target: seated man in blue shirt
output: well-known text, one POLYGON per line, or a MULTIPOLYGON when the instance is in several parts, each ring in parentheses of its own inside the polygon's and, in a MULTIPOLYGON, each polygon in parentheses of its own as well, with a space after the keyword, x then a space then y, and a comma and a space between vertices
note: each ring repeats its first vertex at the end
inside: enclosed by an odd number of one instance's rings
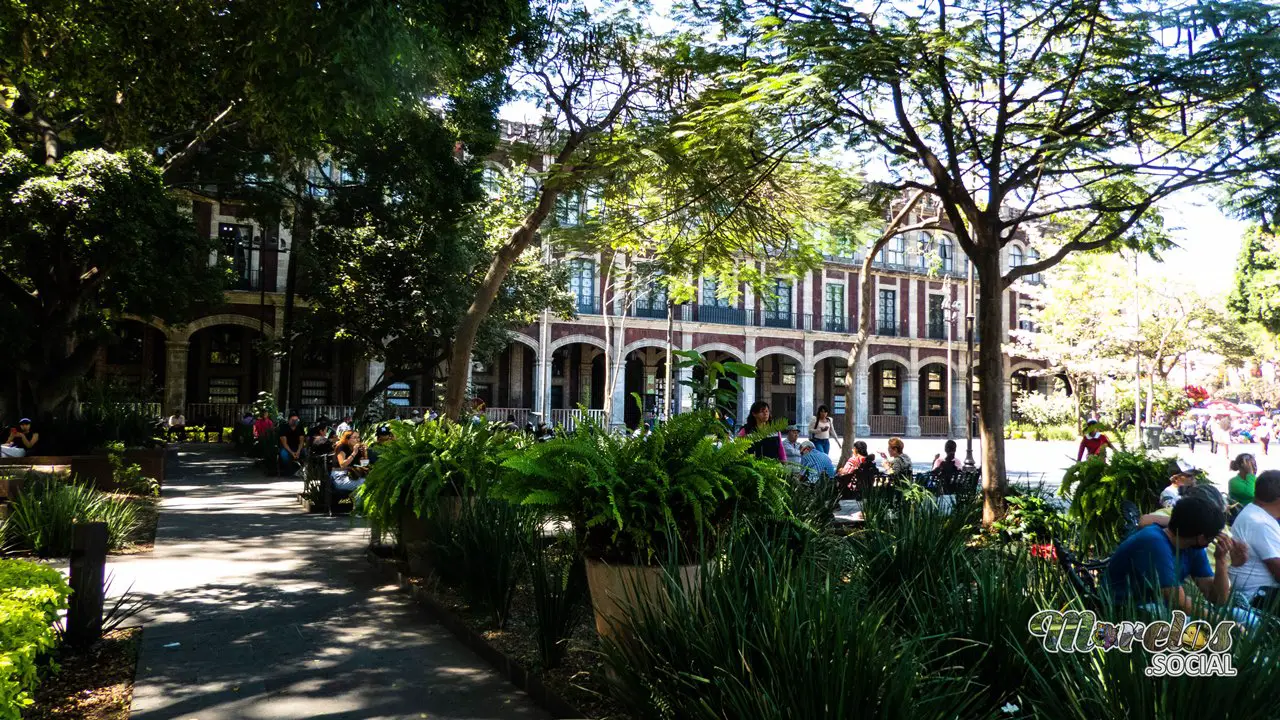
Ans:
POLYGON ((1184 497, 1173 508, 1167 527, 1152 525, 1142 528, 1128 537, 1115 551, 1107 568, 1106 577, 1114 602, 1138 605, 1161 604, 1170 609, 1197 615, 1181 586, 1188 576, 1192 577, 1207 599, 1220 605, 1228 604, 1230 596, 1229 568, 1232 540, 1221 533, 1225 525, 1225 515, 1219 507, 1202 497, 1184 497), (1206 548, 1216 539, 1214 568, 1210 568, 1206 548))
POLYGON ((824 477, 834 478, 836 474, 834 465, 828 454, 816 448, 812 441, 806 440, 799 445, 801 455, 800 464, 804 470, 806 480, 811 483, 816 482, 824 477))

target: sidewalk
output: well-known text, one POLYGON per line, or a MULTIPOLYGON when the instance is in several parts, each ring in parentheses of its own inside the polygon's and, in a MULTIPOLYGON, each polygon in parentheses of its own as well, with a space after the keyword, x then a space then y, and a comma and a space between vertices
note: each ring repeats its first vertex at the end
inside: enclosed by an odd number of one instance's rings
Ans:
POLYGON ((131 717, 140 720, 264 720, 408 718, 456 719, 547 718, 527 696, 500 678, 443 628, 428 621, 395 586, 386 586, 364 559, 366 532, 347 518, 304 514, 295 500, 301 481, 264 477, 247 461, 231 455, 226 449, 188 446, 165 486, 155 553, 112 562, 114 593, 127 587, 155 599, 143 632, 131 717))

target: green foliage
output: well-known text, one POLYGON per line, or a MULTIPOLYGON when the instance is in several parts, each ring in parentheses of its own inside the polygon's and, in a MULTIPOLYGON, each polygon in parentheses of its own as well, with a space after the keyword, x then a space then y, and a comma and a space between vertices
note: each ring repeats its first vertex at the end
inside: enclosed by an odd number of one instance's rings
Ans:
MULTIPOLYGON (((1174 384, 1157 382, 1154 387, 1152 402, 1153 413, 1160 412, 1167 418, 1175 418, 1191 406, 1191 401, 1187 398, 1184 390, 1174 384)), ((1105 406, 1103 415, 1115 424, 1133 421, 1135 396, 1132 382, 1120 382, 1114 384, 1114 394, 1111 401, 1105 406)), ((1143 382, 1143 413, 1145 414, 1147 395, 1152 389, 1148 383, 1143 382)))
POLYGON ((614 561, 650 563, 676 557, 695 557, 735 514, 785 515, 788 496, 787 471, 777 462, 756 459, 749 451, 751 440, 729 438, 723 425, 709 410, 680 414, 642 437, 621 437, 598 428, 581 429, 575 434, 531 446, 506 458, 498 495, 514 502, 543 508, 549 513, 570 519, 585 537, 584 552, 590 557, 614 561))
POLYGON ((1014 410, 1028 422, 1036 426, 1065 425, 1074 423, 1076 418, 1076 406, 1075 399, 1063 393, 1057 392, 1049 394, 1037 392, 1024 392, 1014 399, 1014 410))
POLYGON ((738 395, 741 389, 739 378, 755 378, 755 367, 744 363, 711 361, 697 351, 689 350, 677 350, 672 353, 680 358, 675 366, 680 369, 692 369, 690 378, 679 383, 690 388, 693 396, 693 408, 711 408, 722 417, 732 417, 737 404, 738 395))
POLYGON ((525 540, 534 524, 534 516, 528 509, 480 496, 461 498, 461 511, 453 523, 451 542, 456 546, 452 554, 459 564, 457 571, 464 596, 490 614, 497 628, 505 627, 518 579, 525 564, 523 552, 525 540))
POLYGON ((135 463, 126 465, 124 458, 125 443, 116 442, 108 446, 108 457, 112 468, 113 480, 117 487, 119 492, 130 494, 158 497, 160 493, 159 482, 155 479, 144 476, 140 465, 135 463))
POLYGON ((528 559, 531 586, 535 611, 538 652, 543 667, 548 669, 558 667, 566 653, 565 642, 575 623, 582 615, 582 605, 587 596, 587 584, 584 566, 576 547, 576 539, 572 533, 560 533, 554 538, 546 538, 541 524, 534 523, 526 540, 525 555, 528 559))
POLYGON ((255 418, 259 417, 262 412, 266 412, 270 418, 276 418, 280 416, 280 412, 278 408, 277 402, 273 394, 267 391, 260 391, 251 406, 251 412, 255 418))
POLYGON ((418 516, 435 516, 439 497, 485 495, 497 477, 502 457, 524 441, 524 436, 513 433, 494 423, 457 423, 441 420, 414 424, 396 422, 391 424, 395 440, 379 447, 379 458, 358 490, 355 502, 373 526, 384 528, 398 527, 401 509, 407 507, 418 516))
POLYGON ((109 549, 116 550, 125 546, 139 523, 136 508, 125 500, 109 496, 86 485, 52 479, 37 481, 31 478, 11 503, 11 511, 0 530, 5 542, 30 551, 42 557, 65 557, 71 553, 73 528, 76 523, 103 522, 107 524, 109 549))
POLYGON ((118 382, 108 380, 85 382, 80 395, 82 416, 79 423, 86 427, 87 436, 80 442, 80 452, 109 443, 119 443, 124 448, 154 447, 164 443, 164 430, 161 419, 147 403, 148 397, 139 397, 139 391, 118 382))
POLYGON ((1066 424, 1042 426, 1024 422, 1013 421, 1007 424, 1006 428, 1005 437, 1013 439, 1033 439, 1041 441, 1065 441, 1078 439, 1080 432, 1074 424, 1066 424))
POLYGON ((1242 322, 1256 322, 1273 334, 1280 334, 1280 244, 1274 234, 1259 226, 1252 226, 1246 232, 1238 258, 1235 274, 1235 284, 1228 302, 1229 310, 1242 322))
POLYGON ((1036 494, 1013 495, 1006 498, 1007 509, 1005 515, 990 525, 990 531, 996 535, 1000 541, 1007 543, 1024 543, 1045 544, 1054 539, 1066 539, 1072 532, 1072 521, 1049 499, 1036 494))
POLYGON ((67 401, 102 347, 113 337, 111 320, 127 314, 177 323, 192 318, 200 304, 220 301, 221 271, 208 262, 216 248, 213 241, 197 233, 189 216, 181 212, 157 168, 140 152, 109 153, 98 149, 70 153, 52 165, 38 164, 16 150, 0 157, 0 228, 0 286, 14 311, 0 334, 0 353, 35 400, 40 415, 50 415, 67 401))
POLYGON ((1133 502, 1142 513, 1150 512, 1159 507, 1159 495, 1170 482, 1169 459, 1149 454, 1142 449, 1130 450, 1123 448, 1112 450, 1105 459, 1102 455, 1092 456, 1070 467, 1065 474, 1059 494, 1072 500, 1067 516, 1080 525, 1083 547, 1108 549, 1121 540, 1120 531, 1124 522, 1120 507, 1124 501, 1133 502))
POLYGON ((57 639, 54 623, 67 607, 70 590, 64 577, 57 569, 25 560, 0 560, 0 645, 0 720, 20 720, 22 709, 32 704, 32 695, 39 681, 39 661, 54 649, 57 639))

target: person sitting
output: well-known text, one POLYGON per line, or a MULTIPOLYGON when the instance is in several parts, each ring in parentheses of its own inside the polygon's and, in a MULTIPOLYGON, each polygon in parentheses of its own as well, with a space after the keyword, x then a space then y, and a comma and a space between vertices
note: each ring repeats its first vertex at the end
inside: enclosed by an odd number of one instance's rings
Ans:
POLYGON ((32 421, 28 418, 21 418, 17 426, 10 428, 8 438, 3 446, 0 446, 0 456, 7 457, 23 457, 30 455, 40 438, 39 434, 32 429, 32 421))
POLYGON ((1228 481, 1228 498, 1234 503, 1244 506, 1254 501, 1257 466, 1255 458, 1250 453, 1242 453, 1230 462, 1229 469, 1238 473, 1228 481))
POLYGON ((852 446, 851 455, 840 471, 840 475, 851 475, 856 474, 860 467, 869 460, 869 453, 865 441, 855 441, 852 446))
POLYGON ((314 455, 324 455, 331 454, 334 450, 334 445, 330 438, 330 423, 328 419, 322 417, 309 429, 308 440, 308 448, 310 453, 314 455))
POLYGON ((911 480, 913 476, 913 467, 911 459, 904 452, 905 445, 902 439, 897 437, 891 437, 888 442, 888 455, 881 453, 883 473, 895 479, 905 478, 911 480))
POLYGON ((175 409, 167 421, 167 433, 171 438, 176 437, 179 442, 185 442, 186 438, 185 429, 186 423, 185 418, 179 409, 175 409))
POLYGON ((805 479, 810 483, 814 483, 824 478, 834 478, 836 474, 834 465, 829 455, 816 447, 815 443, 809 440, 805 440, 799 444, 800 462, 804 472, 805 479))
POLYGON ((1091 419, 1086 423, 1077 454, 1077 463, 1085 458, 1104 454, 1106 449, 1110 444, 1109 438, 1099 430, 1099 422, 1091 419))
POLYGON ((344 415, 334 430, 339 436, 353 429, 352 423, 353 419, 351 415, 344 415))
POLYGON ((1192 604, 1181 585, 1189 575, 1207 599, 1218 604, 1226 604, 1230 598, 1229 559, 1233 545, 1231 539, 1221 535, 1225 522, 1225 513, 1211 501, 1202 497, 1185 497, 1173 507, 1166 527, 1155 524, 1141 528, 1122 542, 1112 555, 1106 569, 1105 580, 1114 602, 1147 607, 1161 615, 1160 606, 1194 615, 1192 604), (1210 567, 1206 549, 1215 539, 1214 568, 1210 567))
POLYGON ((795 462, 799 462, 801 457, 801 444, 799 438, 800 431, 799 427, 795 425, 791 425, 786 430, 786 435, 782 441, 782 445, 787 457, 795 462))
MULTIPOLYGON (((770 458, 786 463, 788 458, 779 433, 758 439, 753 442, 749 451, 758 458, 770 458)), ((749 437, 768 424, 771 417, 771 411, 769 403, 759 400, 752 404, 747 420, 737 434, 738 437, 749 437)))
POLYGON ((1241 510, 1232 527, 1232 533, 1236 541, 1247 548, 1247 556, 1243 563, 1231 569, 1232 587, 1241 600, 1255 607, 1269 609, 1275 614, 1280 596, 1280 506, 1280 471, 1270 470, 1258 475, 1254 490, 1254 499, 1241 510))
POLYGON ((1170 478, 1170 485, 1163 490, 1159 498, 1160 506, 1166 508, 1172 508, 1180 499, 1183 487, 1195 484, 1199 470, 1192 465, 1182 460, 1177 460, 1174 473, 1170 478))
POLYGON ((288 476, 295 475, 305 459, 306 447, 304 441, 304 436, 297 411, 290 411, 286 425, 279 432, 281 474, 288 476))
POLYGON ((389 426, 383 423, 376 430, 375 445, 368 449, 369 465, 371 466, 375 464, 380 454, 382 447, 394 441, 394 436, 389 426))
POLYGON ((349 494, 361 485, 368 470, 369 463, 366 446, 360 441, 360 434, 356 431, 352 430, 342 433, 334 450, 335 458, 335 466, 331 473, 334 490, 349 494))
POLYGON ((956 458, 957 444, 954 440, 949 439, 944 444, 944 455, 935 455, 932 471, 933 479, 941 486, 945 486, 958 477, 962 469, 960 461, 956 458))
POLYGON ((274 423, 269 416, 268 411, 264 410, 259 413, 258 419, 253 423, 253 433, 256 440, 264 437, 274 428, 274 423))

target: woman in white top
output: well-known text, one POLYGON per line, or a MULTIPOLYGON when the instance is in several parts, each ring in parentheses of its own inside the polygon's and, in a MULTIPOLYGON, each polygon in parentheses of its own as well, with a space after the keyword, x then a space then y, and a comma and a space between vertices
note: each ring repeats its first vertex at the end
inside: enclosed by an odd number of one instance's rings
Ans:
POLYGON ((809 439, 813 442, 815 449, 830 455, 830 438, 837 437, 834 422, 829 413, 828 406, 820 405, 817 410, 817 415, 811 419, 808 430, 809 439))

